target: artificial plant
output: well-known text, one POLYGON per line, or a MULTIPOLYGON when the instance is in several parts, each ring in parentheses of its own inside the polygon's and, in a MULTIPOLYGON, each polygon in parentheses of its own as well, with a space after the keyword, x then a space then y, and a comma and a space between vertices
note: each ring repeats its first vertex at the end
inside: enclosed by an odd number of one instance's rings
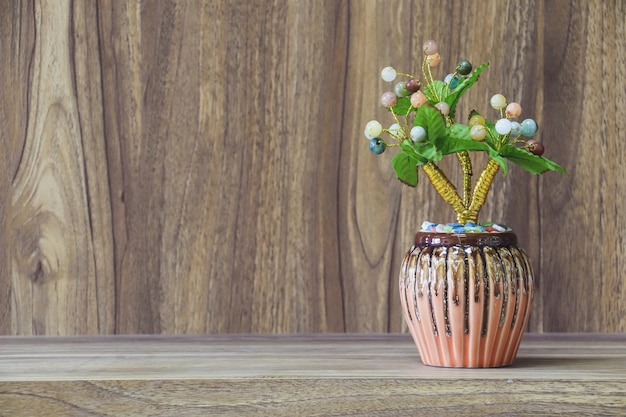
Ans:
POLYGON ((501 168, 503 173, 507 174, 507 160, 515 163, 533 174, 540 174, 547 171, 566 172, 560 165, 543 156, 544 145, 531 138, 539 129, 534 119, 526 119, 520 122, 515 121, 521 114, 521 106, 514 102, 508 103, 502 94, 495 94, 490 101, 491 106, 499 112, 499 119, 492 121, 474 110, 470 112, 467 124, 454 122, 457 105, 461 98, 477 81, 489 64, 485 63, 473 69, 470 61, 464 60, 459 62, 453 73, 447 75, 443 81, 433 77, 432 68, 440 64, 437 42, 430 40, 423 44, 422 81, 408 74, 398 73, 392 66, 382 69, 381 76, 386 82, 395 82, 398 75, 408 78, 396 83, 393 91, 385 92, 381 98, 381 104, 390 110, 395 122, 387 129, 379 122, 373 119, 366 124, 365 135, 369 140, 369 148, 373 154, 380 154, 390 147, 397 147, 400 151, 392 158, 392 166, 399 180, 414 188, 418 183, 418 171, 420 167, 433 185, 438 194, 455 210, 459 224, 475 223, 496 175, 501 168), (456 154, 461 167, 463 181, 461 194, 437 164, 447 154, 456 154), (476 182, 472 184, 473 168, 469 152, 486 152, 488 159, 476 182), (383 134, 393 140, 385 141, 383 134))

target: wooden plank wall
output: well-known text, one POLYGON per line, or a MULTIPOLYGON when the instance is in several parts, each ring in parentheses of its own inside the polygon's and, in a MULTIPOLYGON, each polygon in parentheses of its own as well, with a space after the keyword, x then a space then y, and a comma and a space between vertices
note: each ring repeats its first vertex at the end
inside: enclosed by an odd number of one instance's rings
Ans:
MULTIPOLYGON (((452 214, 425 181, 415 190, 395 181, 388 154, 372 156, 362 135, 364 123, 373 118, 390 121, 377 99, 387 86, 377 75, 388 64, 408 72, 419 72, 423 40, 438 39, 442 53, 441 77, 462 58, 492 64, 459 109, 462 116, 474 108, 489 112, 488 98, 499 91, 523 104, 524 115, 538 119, 547 155, 562 164, 571 175, 547 174, 536 178, 515 167, 498 184, 481 217, 512 225, 533 260, 539 283, 530 330, 542 332, 626 332, 625 236, 626 132, 626 7, 624 1, 520 1, 368 0, 43 1, 0 1, 0 334, 28 335, 142 333, 269 332, 401 332, 396 278, 402 257, 423 219, 448 222, 452 214)), ((458 179, 454 160, 443 164, 458 179)))

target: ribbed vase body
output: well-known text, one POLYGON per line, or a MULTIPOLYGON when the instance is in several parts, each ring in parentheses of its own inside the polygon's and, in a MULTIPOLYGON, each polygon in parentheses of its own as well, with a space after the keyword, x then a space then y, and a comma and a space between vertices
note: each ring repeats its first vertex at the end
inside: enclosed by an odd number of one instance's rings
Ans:
POLYGON ((514 361, 529 318, 533 293, 533 277, 531 265, 525 252, 517 246, 517 240, 513 232, 495 233, 473 233, 461 234, 417 232, 414 244, 404 258, 400 274, 400 296, 405 320, 417 346, 423 363, 428 365, 450 367, 497 367, 510 365, 514 361))

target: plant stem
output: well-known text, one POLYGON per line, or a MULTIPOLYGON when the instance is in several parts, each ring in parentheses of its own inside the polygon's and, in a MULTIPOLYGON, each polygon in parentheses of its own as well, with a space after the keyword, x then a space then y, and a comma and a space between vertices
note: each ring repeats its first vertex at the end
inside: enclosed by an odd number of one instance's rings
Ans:
POLYGON ((476 223, 478 218, 479 213, 486 200, 487 194, 500 167, 500 165, 493 159, 489 159, 485 167, 477 181, 472 194, 471 202, 466 210, 460 213, 457 210, 459 223, 473 222, 476 223))
POLYGON ((432 162, 430 162, 422 166, 423 170, 438 193, 446 203, 450 204, 457 213, 464 213, 466 209, 461 198, 458 194, 456 188, 448 179, 438 166, 432 162))
POLYGON ((468 208, 470 204, 471 194, 471 178, 473 174, 472 169, 472 165, 470 157, 468 151, 462 151, 457 153, 458 158, 462 169, 463 177, 463 203, 464 207, 468 208))

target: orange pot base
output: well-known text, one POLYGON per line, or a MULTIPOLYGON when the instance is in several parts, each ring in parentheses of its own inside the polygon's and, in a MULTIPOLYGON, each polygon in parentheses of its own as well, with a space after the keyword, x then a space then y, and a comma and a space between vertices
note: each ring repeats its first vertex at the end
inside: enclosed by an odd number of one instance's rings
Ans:
POLYGON ((400 276, 400 296, 404 318, 425 365, 449 367, 499 367, 513 364, 524 332, 527 326, 533 295, 533 275, 529 260, 524 251, 517 246, 515 236, 512 232, 497 234, 490 233, 487 240, 476 234, 459 235, 445 234, 445 239, 437 239, 436 233, 420 232, 416 235, 416 241, 403 260, 400 276))

